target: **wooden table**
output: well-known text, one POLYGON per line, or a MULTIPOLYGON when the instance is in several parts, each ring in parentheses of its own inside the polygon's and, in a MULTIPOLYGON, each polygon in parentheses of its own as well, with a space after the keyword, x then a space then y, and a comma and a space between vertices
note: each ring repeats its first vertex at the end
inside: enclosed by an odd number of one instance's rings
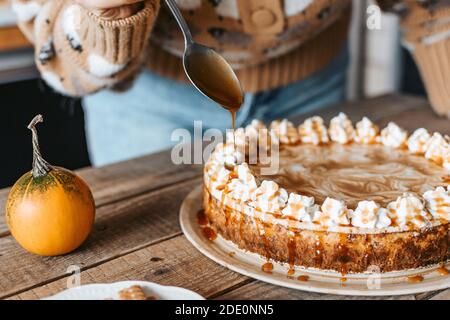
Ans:
MULTIPOLYGON (((82 284, 112 282, 126 280, 145 280, 167 285, 181 286, 195 291, 209 299, 334 299, 343 297, 291 290, 254 280, 223 268, 202 255, 188 242, 182 233, 178 221, 179 208, 185 196, 195 187, 201 183, 201 167, 172 165, 169 151, 101 168, 87 168, 78 172, 90 184, 97 204, 97 215, 94 229, 90 238, 79 250, 66 256, 46 258, 33 255, 22 250, 10 235, 4 221, 4 215, 0 215, 0 298, 13 299, 38 299, 64 290, 68 279, 67 268, 72 265, 80 266, 82 284)), ((394 95, 335 107, 319 112, 327 121, 339 111, 347 112, 355 122, 366 114, 383 127, 391 120, 410 130, 421 127, 450 134, 450 122, 435 116, 426 102, 418 98, 394 95)), ((390 298, 421 299, 450 298, 450 290, 390 298)), ((6 189, 0 191, 1 209, 8 193, 6 189)), ((304 117, 298 117, 297 123, 304 117)))
POLYGON ((10 27, 4 27, 0 28, 0 52, 5 52, 13 50, 28 48, 30 48, 33 46, 31 44, 21 31, 15 25, 10 27))

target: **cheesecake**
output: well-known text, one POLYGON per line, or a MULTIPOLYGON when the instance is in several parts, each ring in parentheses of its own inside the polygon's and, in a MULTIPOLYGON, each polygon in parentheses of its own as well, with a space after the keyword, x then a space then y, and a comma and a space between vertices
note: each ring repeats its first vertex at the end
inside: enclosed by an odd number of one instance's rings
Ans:
POLYGON ((244 128, 236 129, 227 136, 227 141, 216 146, 204 167, 203 206, 210 228, 223 238, 232 242, 243 250, 259 254, 266 259, 300 267, 335 271, 345 274, 377 270, 387 272, 427 267, 446 263, 450 256, 448 223, 450 219, 450 137, 421 128, 410 134, 393 122, 382 129, 366 117, 354 125, 342 112, 326 124, 321 117, 312 117, 297 126, 285 119, 274 121, 267 127, 257 119, 244 128), (267 151, 272 162, 277 161, 276 170, 266 170, 272 163, 258 159, 261 150, 267 151))

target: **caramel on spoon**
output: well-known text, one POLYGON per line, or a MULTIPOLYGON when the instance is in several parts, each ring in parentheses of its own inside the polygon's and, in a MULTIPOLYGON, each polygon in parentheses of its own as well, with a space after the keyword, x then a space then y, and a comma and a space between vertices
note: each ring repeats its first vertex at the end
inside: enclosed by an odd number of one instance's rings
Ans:
POLYGON ((239 81, 234 71, 224 58, 211 48, 196 43, 193 39, 188 26, 185 20, 179 10, 174 0, 166 0, 166 3, 177 21, 182 31, 185 41, 185 49, 183 57, 183 65, 186 75, 195 87, 203 94, 218 103, 230 112, 232 116, 232 123, 234 129, 234 123, 235 115, 241 106, 244 100, 244 95, 239 81))

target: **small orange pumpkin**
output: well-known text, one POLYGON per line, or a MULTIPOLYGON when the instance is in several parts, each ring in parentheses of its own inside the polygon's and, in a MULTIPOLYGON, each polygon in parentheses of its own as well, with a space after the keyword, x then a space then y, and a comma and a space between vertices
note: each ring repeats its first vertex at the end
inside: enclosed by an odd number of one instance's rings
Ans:
POLYGON ((6 204, 6 220, 12 235, 21 246, 29 252, 44 256, 54 256, 68 253, 79 247, 86 239, 91 231, 95 216, 95 203, 88 185, 74 173, 63 168, 51 166, 41 157, 35 125, 43 120, 42 115, 38 115, 32 121, 28 127, 32 132, 33 152, 33 170, 25 174, 17 181, 10 191, 6 204))

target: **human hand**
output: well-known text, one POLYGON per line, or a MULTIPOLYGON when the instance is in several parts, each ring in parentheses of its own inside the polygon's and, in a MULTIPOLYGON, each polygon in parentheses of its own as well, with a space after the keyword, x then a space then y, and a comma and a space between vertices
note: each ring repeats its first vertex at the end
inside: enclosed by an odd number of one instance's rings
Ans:
POLYGON ((129 17, 135 14, 142 9, 143 5, 143 0, 74 0, 79 4, 89 10, 96 15, 102 18, 107 20, 122 19, 129 17))

